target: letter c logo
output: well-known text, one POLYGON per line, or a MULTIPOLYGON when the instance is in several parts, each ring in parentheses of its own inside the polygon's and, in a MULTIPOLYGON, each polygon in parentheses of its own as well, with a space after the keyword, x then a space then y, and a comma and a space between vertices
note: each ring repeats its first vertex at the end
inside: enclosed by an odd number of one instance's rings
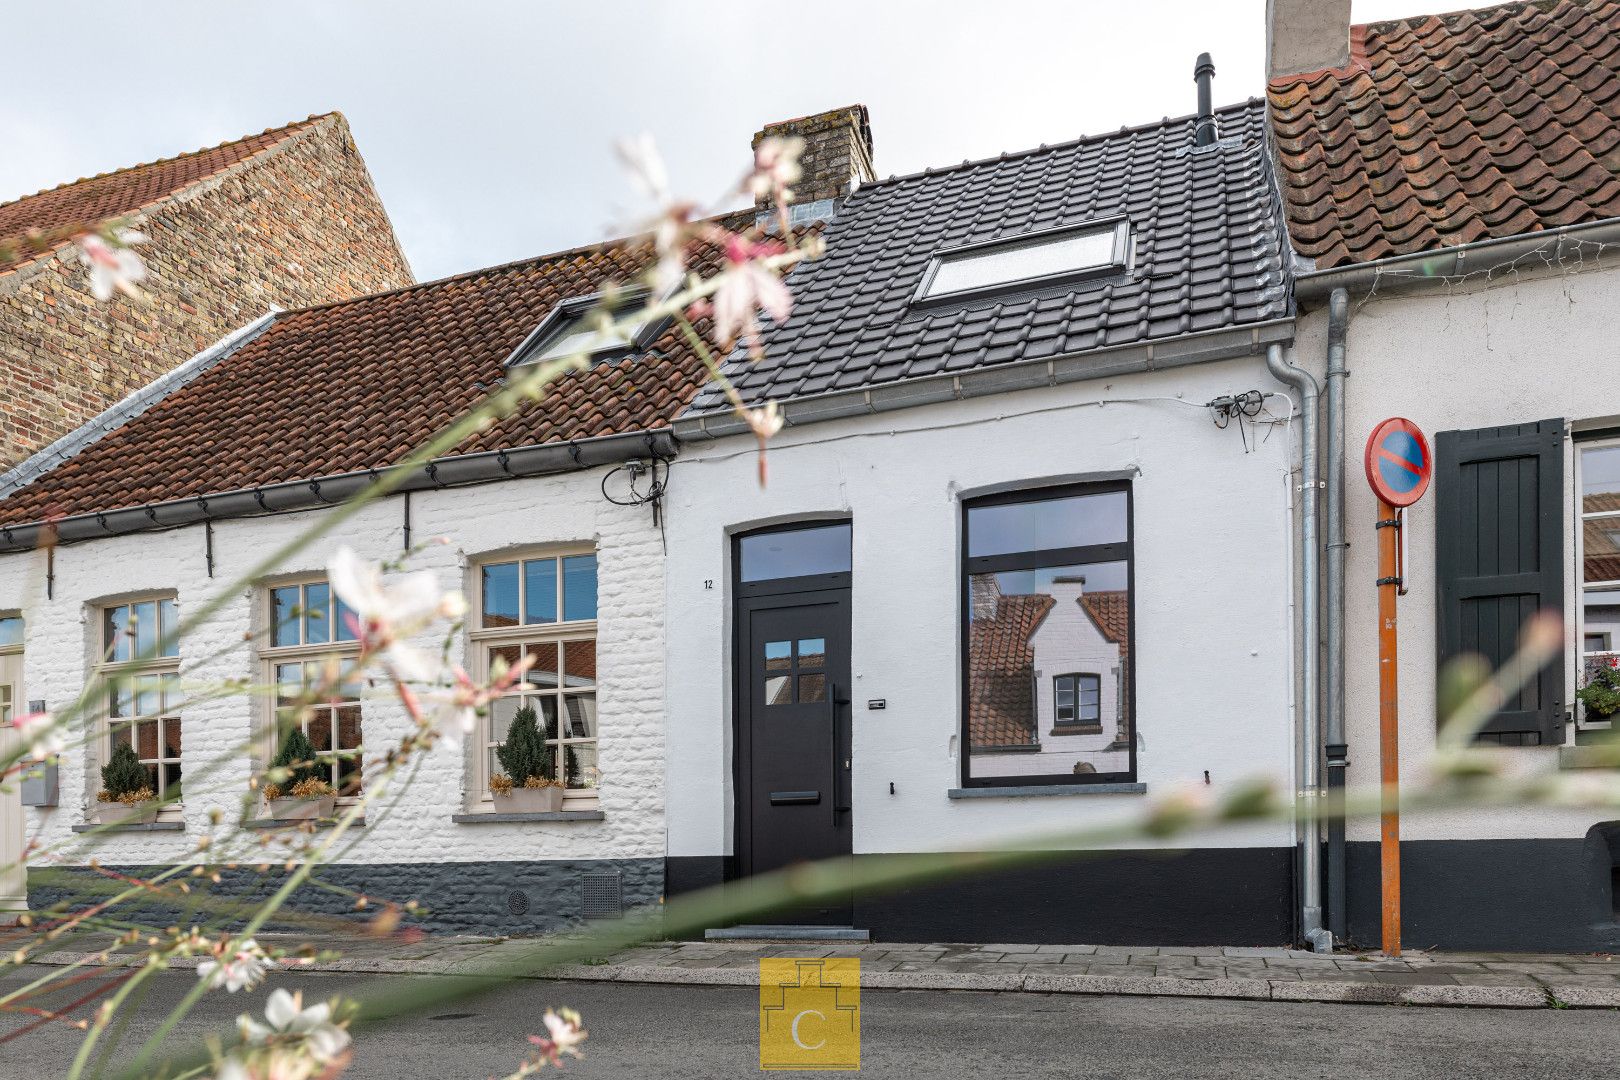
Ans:
POLYGON ((793 1041, 800 1049, 808 1051, 818 1049, 825 1045, 825 1039, 812 1046, 804 1044, 799 1035, 799 1025, 804 1016, 811 1015, 825 1021, 825 1017, 821 1012, 814 1010, 804 1010, 794 1017, 791 1027, 791 1033, 793 1041))

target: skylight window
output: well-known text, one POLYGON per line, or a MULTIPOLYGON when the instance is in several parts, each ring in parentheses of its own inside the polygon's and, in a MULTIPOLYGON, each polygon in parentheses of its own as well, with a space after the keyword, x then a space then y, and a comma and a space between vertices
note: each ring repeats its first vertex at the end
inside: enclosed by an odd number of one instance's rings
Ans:
POLYGON ((558 360, 581 354, 594 358, 626 353, 645 348, 663 320, 634 320, 635 313, 648 305, 650 297, 644 290, 628 296, 620 295, 611 310, 603 311, 603 296, 595 295, 566 300, 555 307, 508 360, 508 366, 558 360), (603 329, 603 316, 618 326, 603 329))
POLYGON ((1122 272, 1127 264, 1130 235, 1126 221, 1103 223, 1086 223, 941 251, 934 256, 913 299, 918 303, 968 298, 1067 283, 1122 272))

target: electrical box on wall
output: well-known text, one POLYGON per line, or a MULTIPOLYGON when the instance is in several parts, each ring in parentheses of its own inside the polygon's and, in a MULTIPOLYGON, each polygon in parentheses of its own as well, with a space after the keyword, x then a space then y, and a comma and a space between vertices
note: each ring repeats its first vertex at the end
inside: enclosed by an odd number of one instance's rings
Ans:
POLYGON ((53 757, 43 762, 36 763, 25 768, 21 774, 20 792, 22 805, 49 807, 58 805, 59 798, 58 767, 57 759, 53 757))

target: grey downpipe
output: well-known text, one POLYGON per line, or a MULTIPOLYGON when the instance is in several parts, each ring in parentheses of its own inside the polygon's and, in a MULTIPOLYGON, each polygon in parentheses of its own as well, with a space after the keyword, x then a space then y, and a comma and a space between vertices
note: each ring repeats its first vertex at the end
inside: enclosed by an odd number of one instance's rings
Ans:
POLYGON ((1301 709, 1298 734, 1301 797, 1298 815, 1302 840, 1300 904, 1300 926, 1302 937, 1317 952, 1332 951, 1332 937, 1323 926, 1321 856, 1317 808, 1320 783, 1318 762, 1321 748, 1320 713, 1320 544, 1318 535, 1319 489, 1318 442, 1319 387, 1311 374, 1285 360, 1283 346, 1275 343, 1266 349, 1267 370, 1278 380, 1295 388, 1301 397, 1300 569, 1302 594, 1301 639, 1301 709))
POLYGON ((1345 590, 1348 543, 1345 524, 1346 437, 1345 420, 1346 341, 1349 317, 1349 292, 1341 286, 1330 293, 1325 398, 1326 493, 1325 668, 1325 735, 1327 830, 1326 904, 1328 927, 1335 941, 1344 942, 1348 937, 1346 869, 1346 825, 1343 813, 1348 751, 1345 720, 1345 590))

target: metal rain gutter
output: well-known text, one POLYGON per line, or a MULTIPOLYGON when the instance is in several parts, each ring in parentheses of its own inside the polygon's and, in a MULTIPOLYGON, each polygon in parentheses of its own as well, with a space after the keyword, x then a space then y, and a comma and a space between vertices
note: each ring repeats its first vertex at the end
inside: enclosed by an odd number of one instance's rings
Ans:
POLYGON ((1392 292, 1432 287, 1465 274, 1481 273, 1513 265, 1529 256, 1538 261, 1531 269, 1561 265, 1569 255, 1596 260, 1604 254, 1581 252, 1582 245, 1620 244, 1620 217, 1503 238, 1495 238, 1439 250, 1384 258, 1341 268, 1295 273, 1295 300, 1318 300, 1341 288, 1351 293, 1392 292))
MULTIPOLYGON (((1243 327, 1182 336, 1163 342, 1118 346, 1046 359, 1021 361, 989 368, 904 379, 890 384, 781 400, 778 404, 789 426, 941 402, 1261 354, 1275 344, 1293 342, 1295 321, 1292 316, 1243 327)), ((681 443, 718 438, 750 431, 746 423, 728 407, 680 417, 673 424, 674 435, 681 443)))
MULTIPOLYGON (((63 518, 57 520, 0 527, 0 553, 34 549, 48 529, 59 542, 73 542, 225 519, 309 510, 336 505, 365 492, 399 467, 388 467, 287 482, 63 518)), ((668 428, 439 458, 413 471, 392 492, 420 491, 582 470, 653 454, 672 457, 678 448, 668 428)))
POLYGON ((1301 934, 1316 952, 1331 952, 1332 938, 1322 924, 1321 859, 1317 806, 1320 785, 1318 761, 1320 752, 1319 671, 1320 617, 1318 515, 1319 468, 1317 446, 1319 389, 1313 376, 1285 359, 1283 346, 1275 343, 1266 349, 1266 367, 1276 379, 1297 389, 1301 397, 1301 488, 1300 562, 1302 606, 1300 633, 1302 705, 1297 736, 1301 765, 1299 819, 1302 844, 1300 914, 1301 934))

